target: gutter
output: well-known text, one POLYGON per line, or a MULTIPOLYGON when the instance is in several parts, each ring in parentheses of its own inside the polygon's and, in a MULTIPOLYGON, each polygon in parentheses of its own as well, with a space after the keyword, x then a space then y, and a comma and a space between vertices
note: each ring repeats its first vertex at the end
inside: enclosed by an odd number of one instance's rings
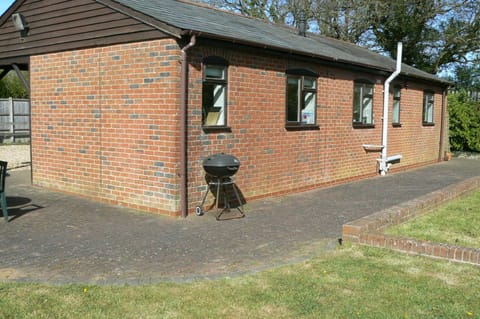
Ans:
POLYGON ((379 169, 382 176, 386 175, 392 163, 391 162, 398 161, 403 157, 400 155, 391 156, 389 159, 387 156, 388 141, 389 111, 389 90, 390 84, 401 72, 402 49, 403 47, 402 42, 398 42, 397 47, 397 52, 396 69, 385 82, 384 87, 384 98, 383 115, 382 138, 382 147, 381 159, 376 159, 379 163, 379 169))
POLYGON ((187 110, 188 88, 188 60, 187 51, 196 44, 196 35, 194 34, 190 37, 190 41, 186 46, 181 49, 181 89, 180 124, 180 182, 181 204, 181 217, 186 218, 188 214, 188 192, 187 188, 188 186, 187 181, 188 177, 187 158, 187 110))
POLYGON ((447 103, 447 97, 448 87, 445 87, 442 93, 442 102, 440 130, 440 134, 439 149, 438 161, 442 161, 442 159, 447 156, 446 155, 445 153, 450 150, 444 150, 446 139, 445 132, 447 124, 446 122, 446 118, 447 110, 446 111, 447 103))

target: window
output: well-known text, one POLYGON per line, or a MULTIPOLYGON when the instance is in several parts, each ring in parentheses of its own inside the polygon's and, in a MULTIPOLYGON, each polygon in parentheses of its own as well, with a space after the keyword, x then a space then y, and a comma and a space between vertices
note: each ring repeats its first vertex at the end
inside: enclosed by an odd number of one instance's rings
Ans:
POLYGON ((228 62, 222 58, 216 57, 209 57, 203 60, 203 76, 202 99, 202 126, 226 127, 227 123, 227 74, 228 62))
POLYGON ((423 106, 423 125, 433 125, 434 123, 433 117, 434 109, 434 93, 429 91, 425 91, 424 93, 423 106))
POLYGON ((395 86, 393 92, 393 99, 392 118, 392 124, 398 126, 400 125, 400 110, 401 90, 401 86, 395 86))
POLYGON ((356 126, 371 126, 374 124, 373 119, 373 93, 374 91, 372 83, 356 81, 354 85, 353 125, 356 126))
POLYGON ((287 81, 286 126, 303 126, 316 125, 316 110, 317 88, 317 75, 313 72, 301 69, 299 70, 291 70, 287 71, 287 81))

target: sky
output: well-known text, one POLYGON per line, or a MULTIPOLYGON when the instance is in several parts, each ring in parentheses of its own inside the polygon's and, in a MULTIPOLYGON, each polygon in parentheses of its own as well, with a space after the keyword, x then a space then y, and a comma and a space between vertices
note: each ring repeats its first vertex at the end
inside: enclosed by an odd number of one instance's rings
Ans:
POLYGON ((10 6, 15 0, 0 0, 0 14, 3 14, 10 6))

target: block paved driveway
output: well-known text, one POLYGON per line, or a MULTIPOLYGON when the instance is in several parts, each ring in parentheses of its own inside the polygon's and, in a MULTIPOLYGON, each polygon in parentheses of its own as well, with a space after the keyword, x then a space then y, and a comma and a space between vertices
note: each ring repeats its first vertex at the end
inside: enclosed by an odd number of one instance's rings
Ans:
POLYGON ((11 171, 11 176, 7 177, 7 197, 11 215, 9 224, 0 221, 0 280, 22 282, 113 284, 144 284, 162 281, 186 281, 205 278, 214 278, 252 272, 317 256, 336 246, 341 233, 342 224, 440 189, 480 174, 480 160, 456 159, 408 171, 293 195, 249 202, 245 218, 227 221, 216 221, 212 212, 200 217, 192 215, 185 219, 166 217, 138 212, 89 200, 81 197, 48 190, 30 185, 30 170, 11 171))

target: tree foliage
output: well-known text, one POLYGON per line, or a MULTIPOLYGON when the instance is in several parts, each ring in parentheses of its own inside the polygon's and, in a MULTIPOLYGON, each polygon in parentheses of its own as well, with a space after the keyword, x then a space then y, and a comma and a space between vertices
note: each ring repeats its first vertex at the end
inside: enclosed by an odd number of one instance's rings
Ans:
MULTIPOLYGON (((0 80, 0 98, 7 98, 11 97, 18 98, 29 98, 27 91, 18 77, 14 72, 10 71, 4 78, 0 80)), ((28 77, 28 73, 25 71, 24 76, 28 77)))
POLYGON ((431 73, 436 73, 447 66, 466 64, 476 60, 480 51, 480 6, 477 0, 401 0, 382 5, 377 3, 371 10, 379 9, 375 14, 371 29, 374 36, 375 43, 384 51, 393 57, 396 55, 397 41, 403 42, 403 56, 406 63, 431 73))
POLYGON ((480 60, 480 6, 478 0, 398 0, 394 1, 374 0, 199 0, 221 8, 234 11, 238 13, 262 19, 267 19, 277 23, 284 23, 294 26, 298 24, 300 12, 304 12, 309 22, 310 31, 323 35, 369 47, 392 57, 396 57, 397 42, 403 42, 403 61, 427 72, 435 73, 453 65, 463 65, 480 60))
POLYGON ((372 22, 370 8, 371 0, 336 0, 313 0, 309 3, 304 5, 305 10, 309 13, 311 24, 312 22, 313 30, 322 35, 354 43, 359 43, 363 34, 369 29, 372 22))
POLYGON ((408 1, 397 1, 382 5, 374 15, 372 25, 372 32, 375 38, 376 45, 380 47, 392 57, 396 55, 397 47, 397 43, 401 41, 403 44, 403 50, 402 54, 404 63, 432 72, 432 56, 425 54, 437 36, 437 31, 433 26, 433 22, 438 13, 434 1, 412 0, 408 1))
POLYGON ((217 7, 238 13, 242 15, 248 16, 265 20, 270 20, 276 23, 284 23, 286 20, 287 10, 286 12, 287 7, 284 0, 210 0, 201 0, 198 2, 205 2, 213 6, 217 7))
POLYGON ((448 98, 448 103, 450 138, 451 149, 455 151, 469 151, 480 152, 480 102, 475 102, 470 99, 468 93, 464 90, 457 93, 450 94, 448 98))
POLYGON ((470 65, 461 65, 456 68, 455 76, 451 77, 450 80, 455 83, 455 87, 460 88, 471 91, 480 92, 480 64, 474 64, 470 65))

